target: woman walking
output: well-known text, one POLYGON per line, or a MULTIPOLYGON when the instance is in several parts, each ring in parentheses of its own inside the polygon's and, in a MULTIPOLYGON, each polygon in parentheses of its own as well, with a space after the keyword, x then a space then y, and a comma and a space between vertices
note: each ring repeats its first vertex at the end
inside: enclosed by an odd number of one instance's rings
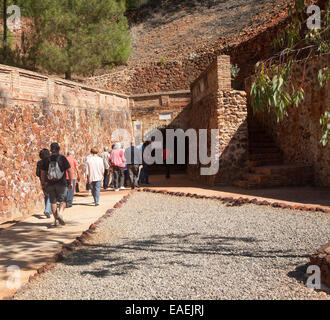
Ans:
POLYGON ((124 171, 126 159, 125 160, 124 152, 122 148, 120 143, 116 143, 111 153, 110 157, 110 161, 113 168, 114 188, 117 193, 119 189, 123 190, 125 189, 124 184, 124 171))

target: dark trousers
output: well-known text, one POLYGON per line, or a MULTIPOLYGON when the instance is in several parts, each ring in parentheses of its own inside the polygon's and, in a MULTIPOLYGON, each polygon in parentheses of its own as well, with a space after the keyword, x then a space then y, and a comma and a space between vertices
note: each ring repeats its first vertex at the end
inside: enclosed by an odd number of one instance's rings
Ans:
POLYGON ((131 188, 134 188, 140 186, 138 185, 139 177, 139 166, 141 165, 135 164, 129 164, 128 166, 127 164, 128 172, 131 184, 131 188))
POLYGON ((146 164, 144 164, 142 170, 141 169, 140 179, 141 183, 144 183, 149 184, 149 166, 146 164))
POLYGON ((127 185, 128 175, 128 171, 126 167, 124 170, 124 184, 125 188, 127 185))
POLYGON ((106 189, 109 187, 110 177, 110 171, 109 169, 105 169, 104 173, 103 188, 106 189))
POLYGON ((169 164, 165 164, 166 174, 166 178, 169 179, 170 177, 170 165, 169 164))
POLYGON ((114 188, 117 189, 124 186, 124 168, 116 166, 113 167, 113 172, 114 188))

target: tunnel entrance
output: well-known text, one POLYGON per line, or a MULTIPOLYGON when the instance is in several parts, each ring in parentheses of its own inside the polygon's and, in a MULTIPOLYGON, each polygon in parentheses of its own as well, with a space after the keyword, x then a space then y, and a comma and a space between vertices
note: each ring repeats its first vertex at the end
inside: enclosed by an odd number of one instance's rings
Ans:
MULTIPOLYGON (((164 155, 165 148, 173 158, 174 160, 174 164, 169 165, 170 170, 171 174, 179 174, 186 173, 189 159, 189 138, 185 136, 184 146, 178 146, 178 138, 174 136, 174 146, 173 151, 166 143, 166 130, 171 129, 176 130, 181 128, 168 127, 164 128, 157 128, 150 131, 145 135, 144 140, 152 143, 155 149, 161 149, 164 155), (177 152, 180 147, 185 147, 184 158, 184 164, 180 163, 178 156, 178 152, 177 152), (154 134, 157 129, 161 133, 161 137, 155 137, 154 134)), ((165 164, 154 164, 149 166, 150 174, 151 175, 165 174, 166 170, 165 164)), ((154 149, 151 156, 155 156, 155 151, 154 149)))

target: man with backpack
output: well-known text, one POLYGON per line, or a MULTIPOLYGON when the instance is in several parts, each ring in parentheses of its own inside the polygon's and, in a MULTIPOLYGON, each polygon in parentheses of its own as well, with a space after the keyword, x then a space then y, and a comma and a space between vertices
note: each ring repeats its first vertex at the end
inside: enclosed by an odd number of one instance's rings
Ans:
POLYGON ((55 222, 56 226, 58 220, 61 225, 65 225, 62 214, 66 205, 67 196, 68 192, 68 188, 72 191, 72 173, 70 169, 71 167, 68 161, 65 156, 59 154, 60 146, 56 142, 51 144, 50 149, 51 155, 42 162, 41 167, 41 184, 44 191, 49 195, 51 206, 52 212, 54 216, 55 222), (69 179, 67 183, 66 175, 67 171, 69 179), (58 212, 57 209, 57 203, 60 203, 58 212))

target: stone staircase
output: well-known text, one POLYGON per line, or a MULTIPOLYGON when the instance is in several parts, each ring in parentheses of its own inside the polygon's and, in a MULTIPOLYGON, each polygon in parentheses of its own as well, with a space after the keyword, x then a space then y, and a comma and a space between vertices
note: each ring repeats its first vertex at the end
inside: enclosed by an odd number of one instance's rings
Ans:
POLYGON ((253 128, 249 130, 249 153, 248 172, 242 175, 240 179, 233 182, 234 186, 246 189, 269 188, 287 186, 301 186, 311 184, 313 180, 313 168, 309 166, 284 164, 284 163, 281 151, 275 144, 273 140, 267 135, 265 131, 259 128, 253 128))

